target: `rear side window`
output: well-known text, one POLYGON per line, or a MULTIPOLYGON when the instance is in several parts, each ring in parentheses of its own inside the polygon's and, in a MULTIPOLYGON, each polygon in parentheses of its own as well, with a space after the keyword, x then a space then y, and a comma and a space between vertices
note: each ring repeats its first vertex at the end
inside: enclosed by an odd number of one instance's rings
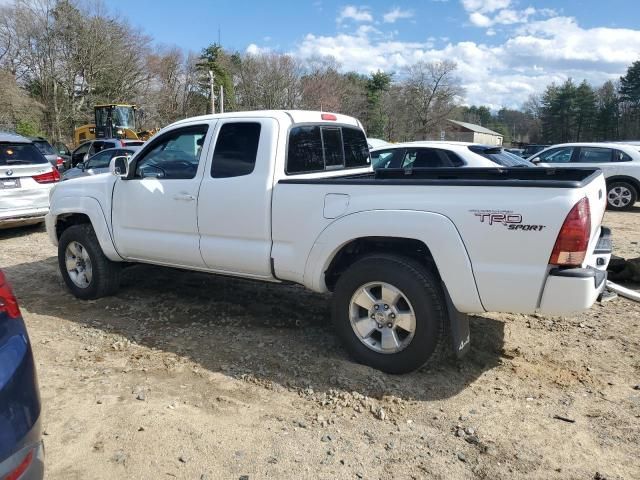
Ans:
POLYGON ((593 147, 580 147, 579 153, 578 157, 577 162, 582 163, 607 163, 611 162, 612 158, 612 150, 607 148, 593 147))
POLYGON ((247 175, 253 172, 255 167, 260 136, 261 128, 260 123, 254 123, 240 122, 238 123, 226 123, 220 128, 214 152, 211 170, 211 176, 214 178, 227 178, 247 175))
POLYGON ((49 163, 43 155, 33 144, 18 144, 4 143, 0 145, 0 165, 19 165, 36 164, 49 163))
POLYGON ((619 150, 613 150, 613 154, 614 156, 613 161, 616 162, 625 162, 632 161, 632 158, 627 154, 626 153, 619 150))
POLYGON ((440 149, 424 148, 420 148, 418 149, 408 149, 405 154, 402 165, 402 168, 438 168, 457 167, 465 164, 456 155, 440 149))
POLYGON ((288 174, 317 172, 329 169, 366 167, 370 165, 370 158, 365 135, 360 129, 343 126, 331 126, 309 125, 295 127, 290 131, 287 158, 287 166, 286 170, 288 174))

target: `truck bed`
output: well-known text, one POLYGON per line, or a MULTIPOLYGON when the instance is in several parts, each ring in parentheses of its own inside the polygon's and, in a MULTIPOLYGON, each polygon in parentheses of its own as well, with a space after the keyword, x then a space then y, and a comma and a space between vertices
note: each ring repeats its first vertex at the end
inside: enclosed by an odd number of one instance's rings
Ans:
POLYGON ((599 169, 591 168, 537 168, 439 168, 399 169, 381 169, 368 174, 350 175, 314 179, 304 178, 292 178, 280 179, 280 184, 351 185, 422 185, 445 186, 480 186, 493 187, 497 186, 514 187, 559 188, 581 188, 592 182, 599 175, 599 169))

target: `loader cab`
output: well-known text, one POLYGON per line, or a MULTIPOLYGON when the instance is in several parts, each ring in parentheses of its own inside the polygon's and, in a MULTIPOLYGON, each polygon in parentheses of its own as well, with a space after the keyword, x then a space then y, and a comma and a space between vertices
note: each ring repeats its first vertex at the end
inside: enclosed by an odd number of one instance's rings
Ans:
POLYGON ((95 118, 95 138, 134 138, 136 130, 136 105, 124 105, 110 104, 108 105, 99 105, 94 108, 95 118))

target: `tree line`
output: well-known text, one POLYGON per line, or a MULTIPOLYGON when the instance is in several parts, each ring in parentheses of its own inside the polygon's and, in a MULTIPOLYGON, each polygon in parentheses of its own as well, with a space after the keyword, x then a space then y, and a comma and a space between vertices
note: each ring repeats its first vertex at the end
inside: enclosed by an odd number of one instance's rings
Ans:
POLYGON ((360 118, 369 136, 395 141, 415 140, 436 137, 449 118, 476 123, 500 132, 507 142, 556 142, 640 138, 640 62, 634 63, 620 80, 594 88, 585 81, 576 85, 571 79, 560 85, 552 84, 540 95, 531 97, 521 108, 493 111, 483 106, 463 106, 464 92, 453 61, 419 62, 397 72, 377 72, 366 75, 346 71, 335 59, 320 57, 302 60, 293 56, 272 52, 252 54, 230 51, 215 43, 207 45, 199 52, 187 52, 177 47, 159 46, 152 38, 138 31, 125 19, 112 14, 97 0, 14 0, 14 4, 0 5, 0 129, 14 130, 26 134, 42 134, 52 139, 70 140, 75 127, 93 121, 93 106, 102 103, 135 103, 143 112, 141 128, 161 127, 181 118, 209 113, 210 106, 208 72, 213 71, 216 86, 224 86, 224 111, 263 109, 308 109, 340 112, 360 118))

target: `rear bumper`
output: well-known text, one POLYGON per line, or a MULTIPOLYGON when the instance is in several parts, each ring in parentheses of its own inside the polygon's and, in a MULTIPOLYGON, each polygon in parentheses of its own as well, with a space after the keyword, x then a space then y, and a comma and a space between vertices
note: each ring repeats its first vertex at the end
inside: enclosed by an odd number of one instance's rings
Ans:
POLYGON ((23 472, 18 478, 21 480, 42 480, 44 477, 44 447, 42 441, 40 441, 34 445, 31 445, 20 450, 4 461, 0 462, 0 478, 4 478, 12 473, 16 474, 16 470, 23 472))
POLYGON ((553 268, 549 271, 543 292, 538 313, 549 315, 564 315, 589 309, 595 302, 605 288, 607 276, 607 268, 612 250, 611 231, 604 226, 601 230, 600 237, 594 250, 587 260, 587 265, 594 265, 583 268, 553 268))
POLYGON ((43 222, 45 216, 49 210, 48 206, 43 208, 36 208, 16 211, 0 212, 0 228, 7 228, 43 222))

